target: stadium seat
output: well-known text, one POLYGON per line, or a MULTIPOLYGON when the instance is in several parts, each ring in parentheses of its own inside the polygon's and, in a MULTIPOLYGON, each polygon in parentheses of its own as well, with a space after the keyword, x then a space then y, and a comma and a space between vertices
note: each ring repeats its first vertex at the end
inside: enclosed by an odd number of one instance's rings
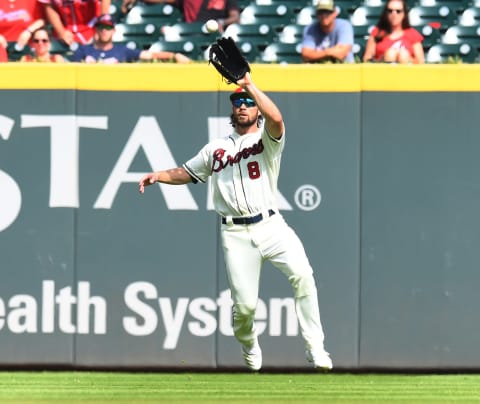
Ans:
POLYGON ((154 24, 159 27, 163 25, 173 24, 182 20, 183 17, 179 9, 169 4, 157 3, 149 3, 137 2, 125 16, 125 22, 129 24, 150 23, 154 24))
POLYGON ((351 22, 353 26, 372 26, 376 25, 382 13, 384 7, 383 5, 375 6, 364 6, 362 5, 355 9, 352 14, 350 18, 350 22, 351 22))
POLYGON ((113 17, 116 22, 122 22, 124 16, 122 10, 121 11, 122 0, 112 0, 110 6, 109 10, 109 14, 113 17))
POLYGON ((458 24, 464 26, 472 26, 479 25, 480 23, 480 8, 474 7, 469 7, 463 11, 459 17, 458 24))
MULTIPOLYGON (((296 15, 294 19, 296 24, 305 26, 310 24, 316 21, 316 7, 312 5, 308 5, 300 9, 300 10, 296 15)), ((354 11, 348 7, 352 4, 351 3, 341 2, 336 1, 335 4, 336 8, 340 11, 339 18, 350 19, 350 11, 354 11)))
POLYGON ((356 63, 361 63, 363 58, 364 50, 365 52, 365 43, 355 42, 352 48, 353 56, 354 54, 354 59, 356 63))
POLYGON ((232 24, 228 26, 224 32, 224 37, 232 37, 236 41, 247 41, 258 46, 263 49, 268 45, 273 42, 276 35, 276 32, 267 24, 232 24))
POLYGON ((466 43, 461 44, 438 44, 434 45, 427 51, 425 59, 427 63, 456 63, 460 62, 467 63, 474 63, 477 61, 478 53, 476 48, 466 43))
POLYGON ((409 18, 411 26, 430 25, 434 28, 439 29, 441 33, 445 32, 448 27, 455 24, 457 20, 457 15, 448 7, 444 5, 437 5, 435 6, 415 6, 410 9, 409 14, 409 18))
POLYGON ((166 41, 163 39, 159 39, 150 46, 149 50, 155 52, 166 51, 170 52, 181 53, 189 57, 193 60, 197 60, 201 59, 202 55, 197 45, 193 42, 189 40, 170 41, 166 41))
POLYGON ((452 44, 467 43, 475 47, 480 52, 480 25, 472 26, 464 26, 456 25, 447 29, 441 40, 445 44, 452 44))
POLYGON ((191 23, 181 22, 168 26, 164 26, 162 29, 163 37, 166 42, 170 41, 174 42, 181 41, 186 41, 188 40, 194 43, 200 49, 205 49, 219 37, 218 32, 210 33, 206 31, 203 22, 193 22, 191 23))
POLYGON ((298 43, 302 42, 303 37, 303 33, 305 29, 305 26, 296 24, 289 24, 284 27, 282 31, 278 33, 277 38, 280 43, 298 43))
MULTIPOLYGON (((251 63, 259 61, 259 59, 261 52, 264 47, 261 47, 257 44, 253 42, 248 39, 236 41, 237 46, 246 59, 251 63)), ((203 51, 203 60, 209 60, 209 47, 203 51)))
POLYGON ((445 6, 449 7, 449 9, 458 14, 459 13, 467 8, 471 4, 470 0, 418 0, 418 5, 421 6, 445 6))
POLYGON ((74 51, 78 46, 78 44, 77 44, 70 46, 67 45, 62 41, 57 40, 52 38, 50 44, 50 53, 53 54, 59 54, 63 56, 68 59, 72 55, 74 51))
POLYGON ((7 48, 7 53, 9 61, 17 61, 24 55, 31 54, 31 49, 28 45, 21 49, 20 49, 16 46, 16 42, 9 42, 7 48))
POLYGON ((147 48, 160 37, 161 33, 159 29, 155 25, 150 23, 144 24, 136 24, 118 23, 115 28, 115 33, 113 37, 113 42, 128 42, 130 41, 135 43, 139 49, 145 49, 147 48))
POLYGON ((361 61, 370 32, 373 26, 369 25, 361 25, 363 26, 357 25, 359 26, 353 26, 354 36, 354 44, 352 50, 356 61, 361 61))
POLYGON ((430 25, 426 24, 428 25, 414 26, 413 26, 417 31, 421 33, 424 38, 422 44, 425 50, 436 44, 441 42, 441 36, 442 36, 439 30, 434 28, 430 25))
POLYGON ((295 15, 292 9, 288 6, 284 4, 258 5, 252 3, 243 10, 240 15, 240 24, 265 24, 269 25, 274 29, 280 30, 284 26, 294 22, 294 17, 295 15))
POLYGON ((303 63, 301 55, 301 44, 281 43, 273 43, 266 47, 264 51, 260 54, 260 60, 265 63, 278 63, 282 64, 295 63, 303 63))
POLYGON ((302 8, 304 7, 312 4, 312 0, 253 0, 250 2, 254 2, 257 5, 276 5, 283 4, 287 5, 296 13, 302 8))
POLYGON ((316 11, 314 6, 310 5, 311 6, 306 6, 304 7, 296 14, 295 19, 295 24, 305 26, 309 25, 315 21, 315 17, 316 11))

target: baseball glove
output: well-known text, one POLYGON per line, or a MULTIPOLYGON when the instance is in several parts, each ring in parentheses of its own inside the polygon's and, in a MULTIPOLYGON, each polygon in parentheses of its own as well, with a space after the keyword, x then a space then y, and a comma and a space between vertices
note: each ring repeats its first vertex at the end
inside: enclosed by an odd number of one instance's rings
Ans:
POLYGON ((243 78, 247 72, 250 72, 250 67, 248 62, 241 53, 233 39, 231 37, 225 38, 224 37, 217 39, 216 43, 211 45, 209 53, 209 61, 223 77, 228 83, 237 83, 237 81, 243 78))

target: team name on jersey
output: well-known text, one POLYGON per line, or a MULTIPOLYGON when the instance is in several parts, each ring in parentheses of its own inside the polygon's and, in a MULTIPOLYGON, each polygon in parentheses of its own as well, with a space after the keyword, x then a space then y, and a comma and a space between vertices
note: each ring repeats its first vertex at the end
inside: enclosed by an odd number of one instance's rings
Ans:
POLYGON ((228 166, 232 166, 239 163, 243 159, 247 159, 251 156, 259 154, 263 152, 264 148, 261 138, 258 143, 255 144, 250 147, 246 147, 238 152, 233 156, 229 155, 226 156, 225 161, 224 160, 226 149, 216 149, 213 153, 212 172, 219 172, 228 166))

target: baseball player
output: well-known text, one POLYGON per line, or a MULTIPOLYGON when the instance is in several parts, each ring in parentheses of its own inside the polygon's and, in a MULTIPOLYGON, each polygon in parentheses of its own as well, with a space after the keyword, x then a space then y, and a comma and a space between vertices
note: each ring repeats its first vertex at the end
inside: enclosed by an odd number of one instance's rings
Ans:
POLYGON ((285 143, 285 128, 281 113, 272 100, 255 85, 249 73, 236 83, 241 87, 230 95, 232 106, 231 123, 235 130, 227 137, 211 141, 181 167, 146 174, 139 182, 139 190, 142 194, 147 186, 159 182, 169 184, 204 183, 211 177, 215 210, 221 217, 221 236, 229 285, 233 302, 233 323, 234 335, 241 344, 244 360, 249 369, 257 371, 262 367, 262 353, 258 341, 254 320, 258 297, 261 265, 267 259, 288 277, 294 292, 296 311, 302 335, 306 344, 306 358, 316 369, 331 370, 332 362, 324 347, 324 336, 320 319, 316 287, 312 270, 300 239, 286 223, 277 208, 277 182, 282 151, 285 143))

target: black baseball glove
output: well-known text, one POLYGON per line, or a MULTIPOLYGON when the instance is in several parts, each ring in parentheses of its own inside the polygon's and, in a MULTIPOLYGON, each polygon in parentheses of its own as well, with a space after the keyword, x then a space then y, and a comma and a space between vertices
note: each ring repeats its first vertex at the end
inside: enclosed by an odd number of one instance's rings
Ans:
POLYGON ((237 81, 243 78, 247 72, 250 72, 250 67, 248 62, 241 53, 234 41, 231 37, 225 38, 224 37, 217 39, 216 43, 211 45, 209 53, 209 61, 225 79, 229 83, 237 83, 237 81))

